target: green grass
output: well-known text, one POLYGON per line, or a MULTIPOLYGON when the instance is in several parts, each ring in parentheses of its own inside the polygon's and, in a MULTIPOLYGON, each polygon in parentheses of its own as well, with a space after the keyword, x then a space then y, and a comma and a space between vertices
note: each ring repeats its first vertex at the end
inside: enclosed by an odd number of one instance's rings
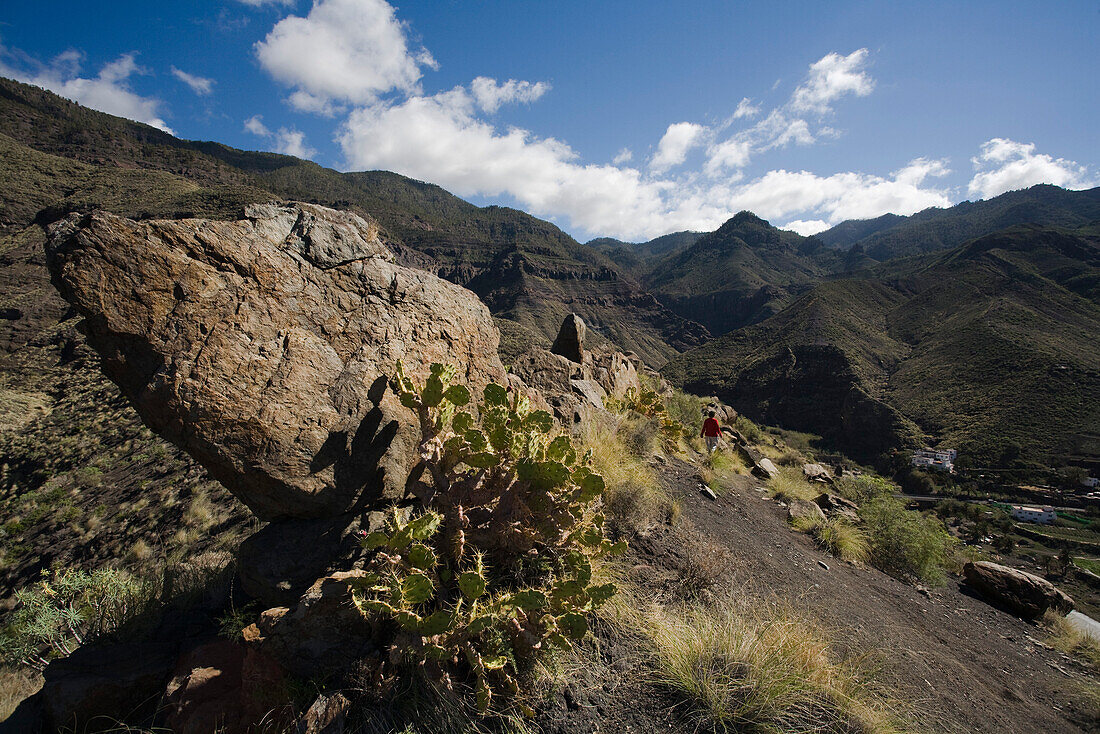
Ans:
POLYGON ((1074 558, 1073 563, 1083 569, 1091 572, 1100 576, 1100 560, 1094 559, 1078 558, 1074 558))

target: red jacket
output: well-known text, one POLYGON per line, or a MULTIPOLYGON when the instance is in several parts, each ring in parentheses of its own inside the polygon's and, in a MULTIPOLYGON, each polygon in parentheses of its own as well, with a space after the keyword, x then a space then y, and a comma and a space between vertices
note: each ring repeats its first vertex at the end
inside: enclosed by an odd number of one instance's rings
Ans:
POLYGON ((720 437, 721 433, 720 425, 716 419, 711 417, 709 417, 704 421, 701 435, 705 437, 720 437))

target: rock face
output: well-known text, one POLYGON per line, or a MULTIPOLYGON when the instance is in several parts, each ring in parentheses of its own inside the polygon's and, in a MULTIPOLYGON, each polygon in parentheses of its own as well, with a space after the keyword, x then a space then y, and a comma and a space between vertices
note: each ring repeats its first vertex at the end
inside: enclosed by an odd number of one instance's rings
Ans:
POLYGON ((826 468, 820 464, 814 463, 809 463, 802 466, 803 474, 808 481, 831 484, 835 481, 832 476, 826 468))
POLYGON ((133 714, 139 717, 153 710, 172 668, 176 645, 170 641, 153 641, 82 647, 68 657, 53 662, 46 668, 44 685, 39 695, 43 703, 47 732, 67 727, 80 731, 100 717, 116 721, 121 713, 133 714))
POLYGON ((551 350, 555 354, 561 355, 573 362, 580 364, 584 362, 584 343, 586 332, 586 326, 582 318, 576 314, 570 314, 563 322, 551 350))
POLYGON ((998 564, 982 561, 967 563, 964 567, 964 576, 967 583, 992 602, 1026 619, 1038 619, 1050 608, 1064 615, 1074 609, 1074 601, 1047 580, 1031 574, 998 564))
POLYGON ((250 206, 241 221, 170 220, 137 222, 105 213, 72 216, 52 225, 46 252, 54 284, 85 318, 87 338, 102 356, 104 372, 122 388, 149 426, 190 453, 262 519, 326 517, 400 497, 419 445, 415 420, 386 387, 399 359, 421 380, 432 362, 448 362, 466 370, 460 377, 473 388, 507 379, 497 353, 499 335, 486 308, 472 293, 432 275, 396 265, 375 224, 352 214, 306 204, 250 206))

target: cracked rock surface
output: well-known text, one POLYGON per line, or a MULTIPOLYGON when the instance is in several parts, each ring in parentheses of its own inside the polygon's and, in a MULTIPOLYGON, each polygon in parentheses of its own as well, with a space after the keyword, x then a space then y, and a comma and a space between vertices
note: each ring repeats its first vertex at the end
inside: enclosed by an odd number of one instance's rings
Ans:
POLYGON ((103 212, 73 215, 52 225, 46 254, 54 284, 84 318, 88 340, 103 358, 103 371, 122 388, 149 426, 190 453, 262 520, 325 517, 375 506, 403 495, 405 478, 418 456, 416 421, 386 387, 399 359, 416 378, 423 379, 431 362, 448 362, 465 370, 459 377, 473 388, 507 379, 497 351, 499 335, 485 306, 471 292, 428 273, 397 266, 375 223, 350 213, 299 203, 249 206, 242 220, 231 222, 191 219, 136 221, 103 212))

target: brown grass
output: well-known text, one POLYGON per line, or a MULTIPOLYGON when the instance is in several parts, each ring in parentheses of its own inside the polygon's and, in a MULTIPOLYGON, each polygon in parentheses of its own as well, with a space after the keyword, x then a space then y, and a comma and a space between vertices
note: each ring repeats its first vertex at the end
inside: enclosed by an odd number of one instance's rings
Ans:
POLYGON ((641 656, 649 661, 652 681, 683 696, 701 730, 787 733, 832 732, 868 734, 888 734, 901 731, 899 705, 877 690, 857 664, 838 660, 831 649, 824 631, 810 621, 782 607, 746 597, 707 608, 696 604, 662 605, 621 583, 621 592, 604 613, 625 635, 638 635, 641 656))
POLYGON ((0 722, 4 721, 15 709, 21 702, 35 693, 41 688, 43 680, 40 674, 27 668, 16 668, 0 666, 0 722))

